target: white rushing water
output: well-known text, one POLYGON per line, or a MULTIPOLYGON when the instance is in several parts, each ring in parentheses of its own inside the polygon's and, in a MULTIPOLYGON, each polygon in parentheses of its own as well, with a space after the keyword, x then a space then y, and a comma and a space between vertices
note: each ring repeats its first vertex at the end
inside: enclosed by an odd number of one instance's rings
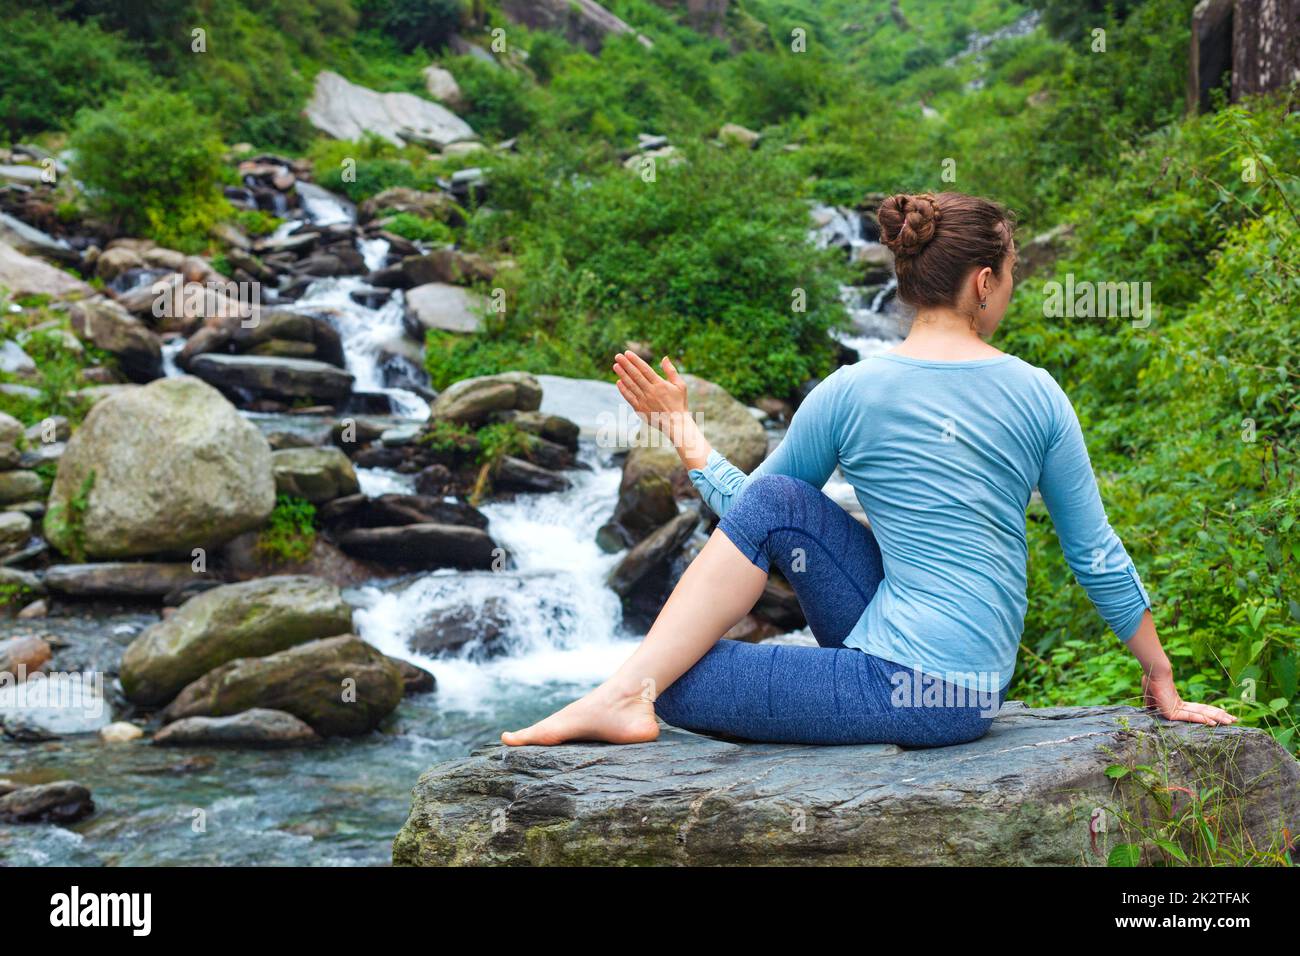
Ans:
POLYGON ((596 530, 610 517, 622 473, 585 441, 583 459, 594 470, 568 472, 574 486, 563 493, 519 496, 513 501, 485 505, 491 535, 512 556, 514 567, 497 571, 469 572, 443 571, 421 575, 397 587, 373 586, 359 589, 349 597, 359 605, 354 620, 361 636, 387 654, 406 658, 433 672, 438 681, 440 705, 463 711, 490 711, 503 696, 514 696, 554 683, 589 685, 602 681, 631 651, 634 639, 621 629, 621 601, 603 582, 621 556, 604 554, 595 543, 596 530), (458 656, 429 658, 411 650, 408 641, 430 618, 456 610, 487 629, 504 626, 497 657, 473 660, 467 649, 458 656))

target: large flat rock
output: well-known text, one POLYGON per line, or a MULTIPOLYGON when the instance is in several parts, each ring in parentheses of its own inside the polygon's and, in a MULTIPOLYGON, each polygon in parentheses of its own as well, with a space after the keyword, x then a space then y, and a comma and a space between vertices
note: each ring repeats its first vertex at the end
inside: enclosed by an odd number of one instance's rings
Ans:
MULTIPOLYGON (((1134 779, 1115 780, 1105 772, 1112 766, 1150 765, 1160 771, 1159 787, 1222 785, 1228 806, 1219 809, 1220 843, 1246 835, 1266 847, 1286 825, 1293 834, 1300 825, 1300 765, 1263 730, 1168 723, 1132 707, 1029 708, 1009 701, 985 738, 963 746, 906 750, 891 746, 821 747, 730 742, 667 728, 656 742, 629 746, 586 744, 547 748, 491 747, 431 768, 416 784, 410 818, 393 843, 395 865, 689 865, 752 864, 893 865, 1105 865, 1111 846, 1131 841, 1121 816, 1151 805, 1134 779), (1093 818, 1105 819, 1105 832, 1092 833, 1093 818)), ((1181 790, 1172 793, 1176 814, 1186 805, 1181 790)))
POLYGON ((312 98, 305 110, 306 117, 316 128, 337 139, 359 141, 367 134, 374 134, 397 146, 415 143, 438 149, 451 143, 474 138, 475 133, 470 126, 444 106, 410 93, 382 93, 351 83, 336 73, 322 70, 317 76, 312 98))

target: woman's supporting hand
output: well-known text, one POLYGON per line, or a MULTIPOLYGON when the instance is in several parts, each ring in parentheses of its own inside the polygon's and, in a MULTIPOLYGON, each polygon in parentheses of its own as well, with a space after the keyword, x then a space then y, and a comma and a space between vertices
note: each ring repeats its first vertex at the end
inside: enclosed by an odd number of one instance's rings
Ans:
POLYGON ((1201 723, 1213 726, 1234 724, 1239 718, 1218 707, 1183 701, 1177 690, 1171 673, 1143 675, 1142 686, 1144 706, 1155 710, 1168 720, 1201 723))
POLYGON ((1138 659, 1143 669, 1142 690, 1144 706, 1157 712, 1167 719, 1213 725, 1228 725, 1236 722, 1238 718, 1215 706, 1184 702, 1176 689, 1171 664, 1160 643, 1151 612, 1146 610, 1137 630, 1128 642, 1128 648, 1138 659))
POLYGON ((616 355, 613 368, 618 377, 617 388, 645 424, 656 429, 672 443, 687 468, 703 468, 712 448, 695 423, 688 409, 687 384, 667 357, 662 358, 661 367, 666 377, 662 377, 645 361, 630 350, 616 355))

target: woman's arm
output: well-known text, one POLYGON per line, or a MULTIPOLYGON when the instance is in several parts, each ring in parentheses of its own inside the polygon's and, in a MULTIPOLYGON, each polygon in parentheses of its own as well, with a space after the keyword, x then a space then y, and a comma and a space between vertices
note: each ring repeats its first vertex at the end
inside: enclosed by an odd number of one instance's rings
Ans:
POLYGON ((1055 525, 1067 562, 1105 620, 1141 663, 1143 703, 1168 719, 1211 724, 1230 724, 1238 719, 1218 707, 1183 702, 1175 686, 1171 664, 1159 641, 1152 616, 1150 600, 1123 545, 1107 520, 1077 417, 1064 393, 1060 393, 1057 427, 1044 459, 1038 487, 1055 525))
POLYGON ((702 498, 719 517, 740 499, 748 485, 763 474, 780 474, 798 478, 821 489, 837 466, 838 453, 834 437, 836 418, 834 373, 812 390, 793 417, 785 437, 776 450, 748 476, 712 448, 687 408, 687 385, 666 356, 661 363, 666 379, 632 352, 618 354, 613 368, 619 376, 618 389, 641 419, 664 434, 672 442, 702 498))
POLYGON ((1151 612, 1146 611, 1137 631, 1127 644, 1128 648, 1140 662, 1143 670, 1142 685, 1144 706, 1156 710, 1168 719, 1214 725, 1235 723, 1238 718, 1215 706, 1184 702, 1176 689, 1171 664, 1160 643, 1151 612))

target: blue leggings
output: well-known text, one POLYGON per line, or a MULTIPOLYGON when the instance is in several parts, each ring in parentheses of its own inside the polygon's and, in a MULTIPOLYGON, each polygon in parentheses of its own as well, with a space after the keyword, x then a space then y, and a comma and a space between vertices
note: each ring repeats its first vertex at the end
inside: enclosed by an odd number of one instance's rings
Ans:
POLYGON ((755 480, 717 526, 754 565, 767 572, 774 564, 793 587, 819 647, 757 644, 721 639, 701 660, 656 698, 655 711, 666 723, 686 729, 759 741, 823 744, 891 743, 922 748, 967 742, 985 735, 1007 688, 978 700, 977 694, 843 644, 883 579, 882 558, 873 534, 821 491, 801 479, 769 474, 755 480))

